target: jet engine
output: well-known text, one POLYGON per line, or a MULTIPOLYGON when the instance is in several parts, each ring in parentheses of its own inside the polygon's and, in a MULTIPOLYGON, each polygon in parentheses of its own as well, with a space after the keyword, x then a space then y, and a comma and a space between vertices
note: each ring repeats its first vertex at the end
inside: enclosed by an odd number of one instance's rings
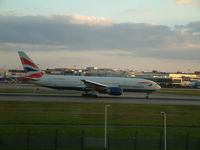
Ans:
POLYGON ((108 94, 111 95, 116 95, 117 96, 122 95, 123 91, 121 88, 117 87, 110 87, 108 90, 108 94))

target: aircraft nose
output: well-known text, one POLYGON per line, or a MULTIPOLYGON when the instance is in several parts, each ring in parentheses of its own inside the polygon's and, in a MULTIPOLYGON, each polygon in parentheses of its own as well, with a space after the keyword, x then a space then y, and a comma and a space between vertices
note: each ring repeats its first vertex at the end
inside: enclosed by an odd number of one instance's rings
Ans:
POLYGON ((161 86, 157 84, 155 86, 156 90, 162 89, 161 88, 161 86))
POLYGON ((154 82, 152 87, 154 90, 158 90, 161 89, 161 86, 155 82, 154 82))

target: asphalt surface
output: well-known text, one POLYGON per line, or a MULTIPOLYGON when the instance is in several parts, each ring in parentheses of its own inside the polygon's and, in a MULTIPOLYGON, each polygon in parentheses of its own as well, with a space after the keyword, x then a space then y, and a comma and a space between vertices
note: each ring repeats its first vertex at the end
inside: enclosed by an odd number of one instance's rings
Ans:
POLYGON ((92 97, 82 97, 81 94, 42 94, 22 93, 0 93, 0 101, 32 101, 61 102, 68 102, 89 103, 125 103, 146 104, 158 104, 179 105, 200 105, 200 97, 198 96, 191 96, 175 95, 155 94, 150 95, 150 99, 145 99, 145 94, 143 93, 130 93, 115 97, 116 96, 110 96, 100 95, 96 98, 92 97))
MULTIPOLYGON (((46 94, 26 93, 0 93, 0 101, 36 101, 57 102, 68 102, 89 103, 125 103, 146 104, 158 104, 179 105, 200 105, 200 96, 191 96, 179 95, 161 94, 157 94, 153 93, 149 96, 150 98, 149 99, 145 99, 146 94, 144 93, 125 93, 124 92, 122 96, 110 96, 102 94, 99 94, 97 98, 91 97, 83 97, 81 96, 81 92, 70 92, 72 93, 60 94, 46 94)), ((36 90, 38 87, 40 91, 56 91, 51 89, 41 87, 33 86, 35 85, 30 85, 14 84, 0 83, 0 88, 9 89, 19 89, 36 90)))

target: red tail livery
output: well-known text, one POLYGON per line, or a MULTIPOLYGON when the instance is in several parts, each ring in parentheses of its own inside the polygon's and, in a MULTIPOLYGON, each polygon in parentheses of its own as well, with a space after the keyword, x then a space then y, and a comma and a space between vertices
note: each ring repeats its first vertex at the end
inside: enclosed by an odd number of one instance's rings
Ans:
POLYGON ((23 66, 24 70, 26 74, 23 76, 17 77, 17 80, 23 81, 24 83, 24 81, 37 80, 42 77, 45 73, 39 69, 39 68, 32 60, 32 59, 27 56, 23 51, 19 51, 18 53, 23 66))

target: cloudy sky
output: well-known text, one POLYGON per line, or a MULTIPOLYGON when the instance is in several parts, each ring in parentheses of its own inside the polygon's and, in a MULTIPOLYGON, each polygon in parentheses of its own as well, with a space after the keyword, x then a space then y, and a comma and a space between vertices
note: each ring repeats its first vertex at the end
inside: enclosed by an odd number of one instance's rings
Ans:
POLYGON ((23 50, 42 68, 65 67, 71 67, 84 68, 87 66, 94 66, 106 68, 114 68, 129 69, 149 71, 153 70, 166 71, 180 71, 191 72, 200 70, 200 0, 141 0, 137 1, 131 0, 33 0, 0 0, 0 68, 17 69, 22 68, 16 51, 23 50))

